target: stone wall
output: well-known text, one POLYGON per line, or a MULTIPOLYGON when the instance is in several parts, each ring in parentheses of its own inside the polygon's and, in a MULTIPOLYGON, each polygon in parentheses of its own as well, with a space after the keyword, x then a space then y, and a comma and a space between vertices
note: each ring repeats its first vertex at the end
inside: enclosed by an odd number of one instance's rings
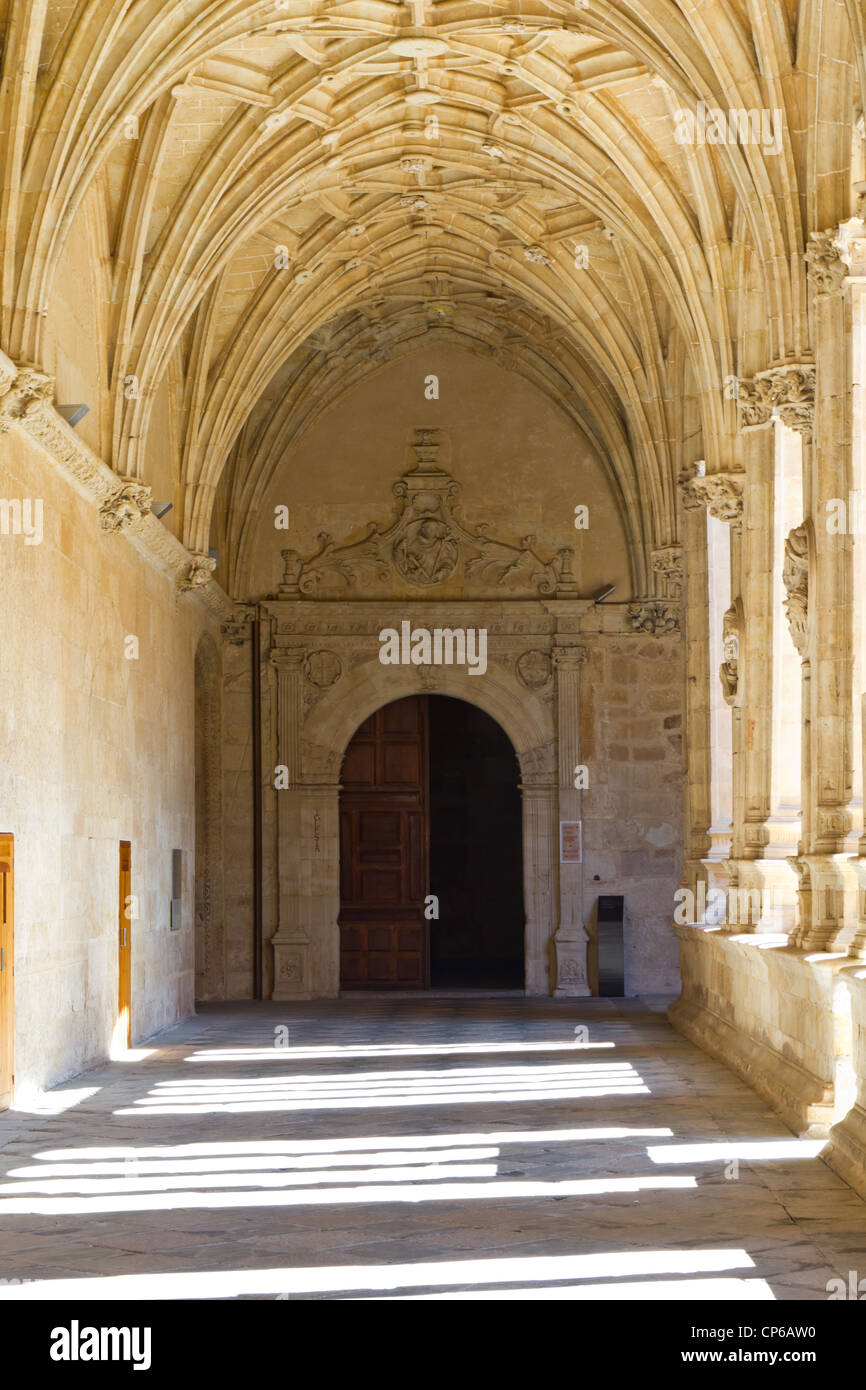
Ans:
POLYGON ((4 616, 0 678, 0 829, 15 834, 16 1092, 20 1105, 31 1088, 48 1086, 107 1056, 116 1024, 118 980, 118 844, 131 841, 132 892, 139 900, 139 918, 132 922, 132 1041, 140 1040, 193 1011, 194 773, 194 653, 202 621, 199 605, 149 565, 124 537, 100 530, 95 509, 78 494, 30 439, 17 432, 0 437, 0 497, 42 499, 45 537, 39 545, 25 545, 23 535, 0 535, 0 604, 4 616), (183 850, 183 915, 181 931, 169 931, 172 849, 183 850), (138 659, 126 657, 130 637, 138 640, 138 659))
POLYGON ((625 901, 624 941, 626 994, 671 994, 679 988, 677 941, 672 926, 674 896, 682 866, 682 727, 683 685, 682 646, 678 638, 601 635, 586 643, 589 655, 581 680, 581 761, 587 765, 589 784, 584 796, 584 916, 589 917, 599 894, 623 894, 625 901))
POLYGON ((690 1039, 713 1053, 741 1075, 780 1112, 795 1132, 811 1131, 822 1135, 844 1114, 853 1097, 850 1088, 851 1046, 850 1006, 844 984, 852 963, 843 954, 806 956, 787 945, 784 938, 765 935, 733 936, 717 929, 688 925, 676 928, 681 942, 682 995, 669 1011, 670 1020, 690 1039))

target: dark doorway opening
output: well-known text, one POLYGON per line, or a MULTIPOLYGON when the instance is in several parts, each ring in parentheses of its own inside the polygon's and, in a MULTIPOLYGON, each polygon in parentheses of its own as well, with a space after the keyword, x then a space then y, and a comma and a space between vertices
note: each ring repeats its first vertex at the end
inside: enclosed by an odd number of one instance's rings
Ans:
POLYGON ((521 805, 518 762, 508 736, 489 715, 469 704, 451 697, 414 695, 380 708, 359 727, 347 749, 341 774, 340 823, 340 981, 343 990, 448 988, 519 989, 524 988, 524 934, 521 805))
POLYGON ((470 703, 444 696, 429 696, 428 701, 430 841, 430 892, 438 898, 439 918, 430 922, 430 982, 433 987, 524 988, 524 929, 522 855, 522 818, 518 761, 507 735, 491 717, 470 703))

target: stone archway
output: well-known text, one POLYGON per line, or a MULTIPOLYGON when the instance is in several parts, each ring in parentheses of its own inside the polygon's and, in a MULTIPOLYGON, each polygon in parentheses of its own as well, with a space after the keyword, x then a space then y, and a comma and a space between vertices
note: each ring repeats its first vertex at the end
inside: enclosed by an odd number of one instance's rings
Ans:
POLYGON ((523 832, 526 993, 537 995, 552 993, 557 981, 554 940, 560 920, 557 842, 558 796, 553 708, 499 667, 480 682, 461 668, 385 668, 376 659, 353 667, 323 695, 303 719, 301 712, 297 661, 287 653, 274 659, 284 684, 278 688, 279 728, 283 747, 294 751, 298 763, 287 789, 278 793, 278 926, 274 938, 274 998, 333 997, 339 993, 339 775, 347 746, 356 729, 374 710, 405 695, 431 693, 448 695, 479 707, 497 722, 511 741, 520 767, 523 832))

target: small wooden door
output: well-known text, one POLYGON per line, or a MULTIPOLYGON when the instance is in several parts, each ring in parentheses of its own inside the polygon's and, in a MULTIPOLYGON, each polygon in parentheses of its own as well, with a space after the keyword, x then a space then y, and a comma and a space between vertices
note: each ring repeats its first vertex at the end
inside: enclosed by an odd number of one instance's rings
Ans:
POLYGON ((428 889, 428 818, 427 697, 413 696, 380 708, 359 728, 350 744, 343 764, 340 809, 341 881, 341 986, 350 989, 424 988, 429 982, 428 924, 423 913, 428 889))
POLYGON ((131 846, 129 842, 121 842, 119 849, 119 927, 118 948, 119 970, 118 1015, 120 1024, 119 1041, 128 1048, 131 1042, 131 922, 129 901, 131 890, 131 846))
POLYGON ((14 1073, 14 976, 13 917, 14 842, 12 834, 0 834, 0 1111, 12 1105, 14 1073))

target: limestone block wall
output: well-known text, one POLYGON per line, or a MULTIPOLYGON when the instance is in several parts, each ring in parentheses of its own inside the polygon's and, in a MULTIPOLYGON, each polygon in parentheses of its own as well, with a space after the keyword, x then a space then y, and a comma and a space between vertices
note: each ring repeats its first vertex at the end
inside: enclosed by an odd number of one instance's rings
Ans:
POLYGON ((44 535, 40 545, 25 545, 22 535, 0 535, 0 606, 3 616, 0 683, 0 827, 15 836, 15 999, 16 1093, 20 1104, 30 1088, 48 1086, 108 1055, 117 1018, 118 964, 118 842, 131 841, 132 893, 138 900, 139 919, 132 921, 132 1033, 138 1041, 193 1011, 194 791, 194 654, 202 622, 201 607, 143 559, 126 539, 100 530, 96 511, 58 472, 34 443, 18 432, 0 437, 0 497, 42 500, 44 535), (169 931, 172 851, 183 850, 183 910, 181 931, 169 931))
POLYGON ((588 918, 597 895, 615 893, 625 897, 624 949, 626 995, 675 993, 679 986, 677 940, 671 926, 675 893, 682 867, 682 726, 683 692, 682 647, 678 637, 597 635, 587 644, 588 659, 581 678, 581 760, 588 768, 589 785, 584 794, 584 913, 588 918))
POLYGON ((805 955, 786 945, 783 937, 728 935, 717 929, 689 925, 676 928, 681 944, 682 995, 668 1012, 673 1023, 688 1037, 732 1067, 777 1108, 796 1133, 812 1128, 820 1134, 841 1117, 850 1100, 848 1081, 851 1064, 850 1010, 839 996, 852 963, 844 955, 805 955))
POLYGON ((861 966, 846 969, 843 978, 850 1016, 851 1068, 854 1090, 852 1107, 830 1132, 830 1142, 825 1157, 861 1193, 866 1194, 866 970, 861 966))

